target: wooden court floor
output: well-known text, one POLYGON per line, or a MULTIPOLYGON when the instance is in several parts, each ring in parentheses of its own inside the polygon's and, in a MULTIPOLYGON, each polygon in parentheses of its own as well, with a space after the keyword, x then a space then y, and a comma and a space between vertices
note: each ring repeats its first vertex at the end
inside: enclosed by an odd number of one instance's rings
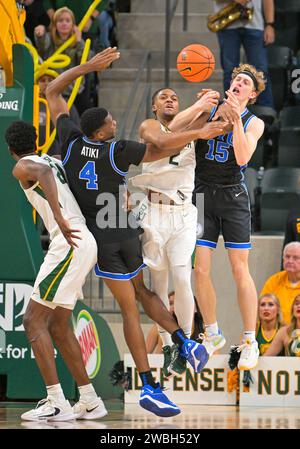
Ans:
POLYGON ((260 407, 212 406, 183 405, 181 414, 172 418, 159 418, 143 409, 137 404, 124 404, 120 400, 105 401, 109 414, 100 420, 94 421, 45 422, 37 422, 21 421, 20 416, 23 412, 35 406, 36 404, 26 403, 0 402, 0 429, 115 429, 300 429, 300 408, 294 407, 260 407))

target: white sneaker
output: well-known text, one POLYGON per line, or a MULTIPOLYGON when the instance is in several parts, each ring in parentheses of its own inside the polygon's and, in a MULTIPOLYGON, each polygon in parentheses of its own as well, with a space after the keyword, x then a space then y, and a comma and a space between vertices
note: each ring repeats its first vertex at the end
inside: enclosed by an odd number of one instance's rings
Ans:
POLYGON ((206 349, 209 355, 210 356, 216 351, 220 349, 225 345, 226 341, 226 340, 221 331, 219 330, 218 334, 215 334, 209 335, 205 333, 204 334, 200 334, 200 338, 202 338, 202 344, 206 349))
POLYGON ((84 402, 81 398, 73 407, 73 411, 76 419, 83 419, 87 420, 98 419, 103 417, 107 415, 108 413, 103 402, 99 396, 95 401, 88 403, 84 402))
POLYGON ((35 409, 30 410, 22 414, 21 417, 22 420, 33 421, 66 421, 75 419, 73 411, 69 401, 65 400, 64 402, 56 403, 53 399, 49 397, 40 401, 39 401, 35 409))
POLYGON ((237 348, 237 352, 241 352, 240 358, 237 366, 239 370, 249 370, 253 369, 257 366, 258 362, 259 354, 258 344, 257 341, 255 341, 245 340, 247 341, 237 348))

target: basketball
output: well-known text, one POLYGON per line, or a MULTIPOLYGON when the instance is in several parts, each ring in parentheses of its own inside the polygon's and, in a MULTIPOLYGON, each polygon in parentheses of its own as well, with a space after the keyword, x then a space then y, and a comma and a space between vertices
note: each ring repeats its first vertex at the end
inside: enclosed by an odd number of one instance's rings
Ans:
POLYGON ((210 49, 203 45, 199 44, 191 44, 182 49, 178 55, 177 60, 177 69, 180 75, 188 81, 193 82, 200 82, 205 80, 209 78, 212 74, 214 70, 215 66, 215 59, 213 54, 210 49))

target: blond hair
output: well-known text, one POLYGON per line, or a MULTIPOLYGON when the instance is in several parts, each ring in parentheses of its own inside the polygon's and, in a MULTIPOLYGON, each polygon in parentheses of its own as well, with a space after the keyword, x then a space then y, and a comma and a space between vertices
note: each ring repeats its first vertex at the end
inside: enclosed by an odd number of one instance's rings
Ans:
POLYGON ((257 71, 255 67, 249 64, 241 64, 233 70, 231 80, 232 81, 242 72, 247 71, 251 73, 255 78, 257 82, 257 90, 255 87, 255 91, 258 95, 254 98, 249 100, 249 104, 254 104, 259 94, 265 90, 266 85, 266 81, 264 77, 264 73, 261 71, 257 71))
MULTIPOLYGON (((52 18, 50 28, 50 32, 52 40, 56 46, 60 46, 63 42, 61 38, 58 33, 56 24, 58 20, 63 13, 67 13, 71 16, 73 24, 73 26, 76 25, 75 17, 73 11, 67 7, 63 7, 56 10, 52 18)), ((74 41, 71 46, 72 46, 76 45, 76 41, 74 41)), ((73 33, 73 30, 71 30, 69 38, 73 33)))
MULTIPOLYGON (((267 293, 262 295, 261 295, 258 300, 258 305, 260 305, 261 300, 264 298, 268 298, 272 300, 273 300, 277 307, 276 326, 277 324, 278 329, 286 324, 284 323, 283 319, 282 314, 280 303, 280 302, 277 296, 271 293, 267 293)), ((256 333, 256 335, 258 331, 261 324, 261 322, 259 318, 259 313, 257 313, 256 333)))

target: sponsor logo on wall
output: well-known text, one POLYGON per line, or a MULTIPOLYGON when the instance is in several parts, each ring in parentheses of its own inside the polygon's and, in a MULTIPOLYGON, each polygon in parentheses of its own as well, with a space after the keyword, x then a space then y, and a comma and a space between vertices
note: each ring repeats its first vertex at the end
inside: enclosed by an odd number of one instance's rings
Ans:
POLYGON ((99 338, 96 326, 90 313, 86 310, 81 310, 77 317, 77 320, 75 326, 75 334, 78 340, 80 345, 84 363, 88 374, 90 379, 94 379, 99 371, 101 363, 101 350, 99 338))

